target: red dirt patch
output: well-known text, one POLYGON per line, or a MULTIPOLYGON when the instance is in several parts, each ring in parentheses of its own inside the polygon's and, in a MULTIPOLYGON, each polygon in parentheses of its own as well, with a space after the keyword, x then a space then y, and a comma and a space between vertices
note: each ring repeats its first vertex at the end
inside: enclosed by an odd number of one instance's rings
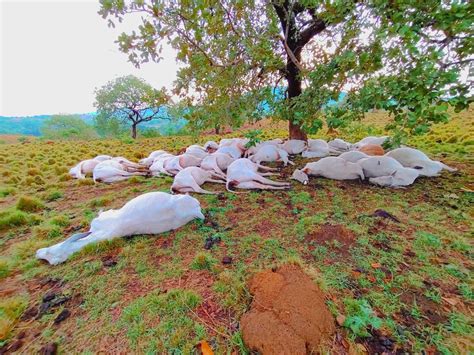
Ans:
MULTIPOLYGON (((410 308, 416 303, 423 315, 427 320, 430 323, 434 325, 446 322, 448 318, 442 311, 442 307, 440 305, 414 290, 409 290, 400 295, 400 301, 406 305, 410 308)), ((405 322, 403 322, 409 326, 412 326, 417 323, 411 314, 406 310, 402 310, 401 314, 404 318, 405 322)))
POLYGON ((257 351, 263 355, 268 354, 305 354, 319 351, 322 345, 328 345, 335 330, 333 318, 325 303, 324 295, 310 278, 297 265, 284 265, 275 271, 267 270, 255 275, 250 284, 250 291, 254 296, 250 311, 243 315, 241 319, 241 325, 243 340, 250 349, 257 351))
MULTIPOLYGON (((320 229, 315 232, 311 233, 306 236, 305 241, 310 244, 326 245, 334 242, 332 241, 337 241, 338 245, 338 251, 343 255, 349 255, 349 249, 355 242, 355 236, 353 232, 347 229, 342 225, 338 225, 324 224, 320 229)), ((314 245, 313 248, 309 247, 314 250, 314 245)))

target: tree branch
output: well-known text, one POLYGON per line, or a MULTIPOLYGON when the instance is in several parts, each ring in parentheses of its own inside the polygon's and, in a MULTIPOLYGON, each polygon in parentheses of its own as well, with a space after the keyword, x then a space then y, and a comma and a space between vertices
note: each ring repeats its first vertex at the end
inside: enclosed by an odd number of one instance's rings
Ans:
POLYGON ((304 47, 313 37, 321 32, 326 29, 326 24, 323 20, 319 19, 315 19, 311 25, 301 32, 296 44, 297 44, 297 47, 304 47))

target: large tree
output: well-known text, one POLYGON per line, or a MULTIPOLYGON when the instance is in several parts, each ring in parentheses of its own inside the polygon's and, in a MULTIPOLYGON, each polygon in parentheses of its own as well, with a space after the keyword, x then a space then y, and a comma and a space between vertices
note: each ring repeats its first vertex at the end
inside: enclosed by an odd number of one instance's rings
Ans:
POLYGON ((106 117, 112 119, 119 119, 122 123, 131 125, 131 133, 134 140, 137 136, 137 126, 141 123, 150 121, 154 119, 169 119, 164 113, 163 106, 168 103, 169 99, 164 89, 159 90, 155 89, 143 80, 132 75, 128 75, 110 81, 95 92, 96 98, 94 105, 98 110, 100 117, 106 117))
POLYGON ((394 125, 400 131, 424 132, 431 123, 446 119, 449 104, 461 109, 468 105, 468 85, 460 79, 460 73, 473 59, 473 5, 470 1, 355 0, 101 0, 100 14, 109 20, 110 26, 130 13, 142 13, 142 22, 137 31, 122 34, 118 39, 121 50, 129 55, 130 61, 137 65, 150 60, 159 61, 163 42, 168 42, 177 52, 177 58, 182 64, 179 71, 175 92, 199 107, 210 107, 208 120, 214 125, 219 118, 223 123, 253 111, 259 102, 268 102, 274 115, 289 120, 289 134, 291 138, 306 139, 306 132, 313 132, 320 128, 325 119, 332 127, 359 117, 372 108, 382 108, 392 113, 394 125), (274 88, 280 86, 286 87, 286 100, 275 100, 274 88), (344 102, 331 106, 326 105, 329 100, 338 98, 341 92, 347 93, 344 102))

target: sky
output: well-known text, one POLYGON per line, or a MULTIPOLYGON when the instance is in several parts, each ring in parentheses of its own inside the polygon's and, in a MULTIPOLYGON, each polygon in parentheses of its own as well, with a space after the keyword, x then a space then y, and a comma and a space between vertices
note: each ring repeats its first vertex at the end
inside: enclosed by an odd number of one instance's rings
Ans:
POLYGON ((162 55, 165 59, 158 63, 148 63, 137 69, 127 61, 127 56, 120 52, 115 41, 120 33, 129 32, 140 24, 140 15, 126 17, 125 21, 114 29, 107 26, 107 22, 97 12, 99 8, 98 0, 55 0, 51 1, 35 0, 26 1, 18 0, 0 0, 0 116, 22 116, 42 114, 73 113, 85 113, 94 111, 94 89, 117 77, 130 74, 143 78, 153 86, 157 88, 165 87, 170 88, 176 77, 177 66, 173 49, 166 47, 162 55))

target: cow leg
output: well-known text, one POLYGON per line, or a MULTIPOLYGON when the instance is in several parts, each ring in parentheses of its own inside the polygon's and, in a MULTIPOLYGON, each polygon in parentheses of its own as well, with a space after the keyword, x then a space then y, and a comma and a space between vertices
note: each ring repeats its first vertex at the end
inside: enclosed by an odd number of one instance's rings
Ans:
POLYGON ((279 182, 273 181, 257 174, 256 175, 254 179, 255 180, 263 184, 274 186, 288 186, 291 184, 284 182, 279 182))
POLYGON ((190 186, 194 191, 194 192, 206 194, 218 194, 217 192, 213 192, 202 189, 193 179, 192 183, 190 180, 190 186))
POLYGON ((260 164, 257 164, 258 168, 265 171, 278 171, 278 169, 276 168, 267 167, 260 164))
POLYGON ((272 173, 268 172, 269 173, 257 173, 261 176, 278 176, 280 175, 276 173, 272 173))
POLYGON ((220 180, 210 179, 206 179, 206 182, 212 182, 217 183, 224 184, 227 182, 220 180))
POLYGON ((271 190, 283 190, 289 188, 289 186, 273 186, 262 184, 256 181, 245 181, 247 182, 243 182, 239 183, 238 188, 245 189, 252 189, 271 190))

